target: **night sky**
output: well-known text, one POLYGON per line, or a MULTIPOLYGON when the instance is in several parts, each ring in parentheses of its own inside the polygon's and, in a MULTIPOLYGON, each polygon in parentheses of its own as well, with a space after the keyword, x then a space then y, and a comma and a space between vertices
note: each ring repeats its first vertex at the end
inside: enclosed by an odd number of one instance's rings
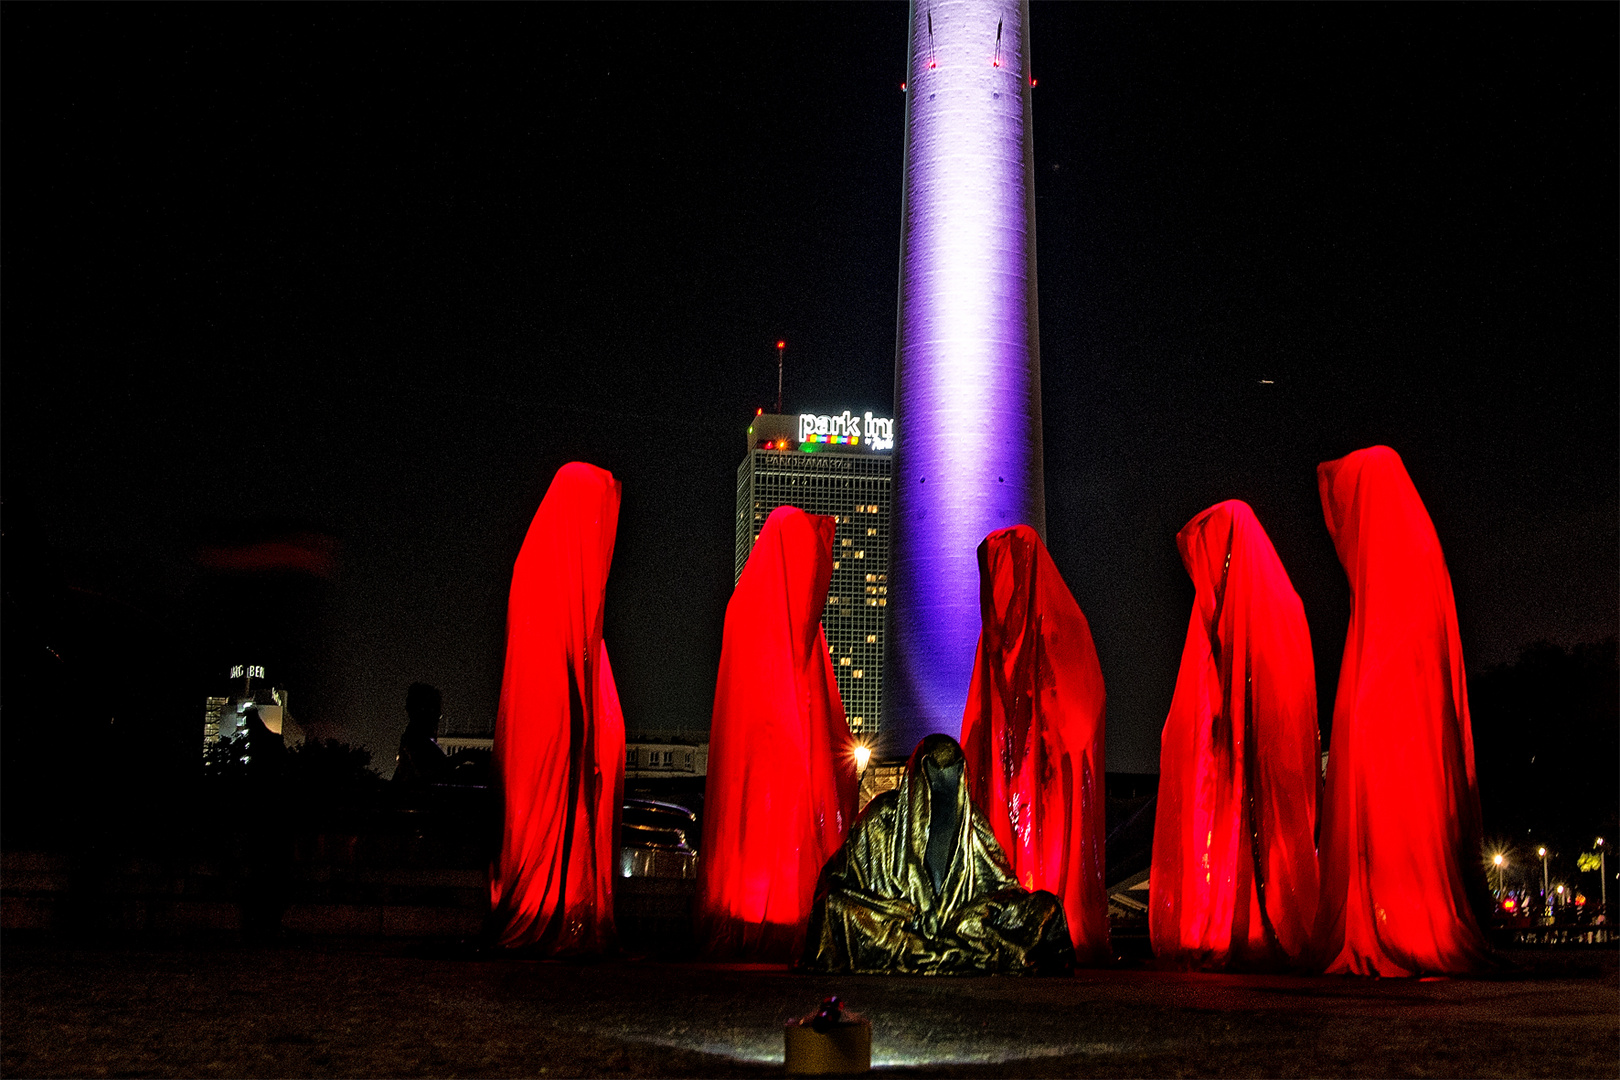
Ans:
MULTIPOLYGON (((44 575, 140 640, 140 683, 186 704, 188 738, 230 663, 264 662, 315 733, 368 745, 388 772, 411 680, 443 688, 448 731, 488 731, 500 688, 507 579, 528 522, 558 466, 579 458, 612 470, 625 487, 605 628, 631 730, 705 729, 731 580, 735 475, 754 408, 775 402, 775 340, 787 339, 787 409, 892 413, 903 128, 906 6, 7 6, 3 50, 3 474, 7 592, 44 575), (301 553, 295 567, 248 572, 230 560, 277 540, 301 553)), ((1398 449, 1431 513, 1451 567, 1469 670, 1510 660, 1537 638, 1567 645, 1614 635, 1619 607, 1615 5, 1035 6, 1031 15, 1048 546, 1092 625, 1109 691, 1108 768, 1153 771, 1193 596, 1173 536, 1194 513, 1226 497, 1251 503, 1300 591, 1312 629, 1325 730, 1348 616, 1348 591, 1319 511, 1314 466, 1375 442, 1398 449)), ((12 641, 66 648, 72 632, 7 616, 12 641)))

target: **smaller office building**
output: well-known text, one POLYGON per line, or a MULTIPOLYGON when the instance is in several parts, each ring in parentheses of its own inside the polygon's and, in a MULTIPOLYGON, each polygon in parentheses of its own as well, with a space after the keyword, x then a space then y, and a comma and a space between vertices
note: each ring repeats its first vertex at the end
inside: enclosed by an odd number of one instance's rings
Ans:
POLYGON ((696 738, 679 734, 640 733, 627 738, 625 776, 627 780, 694 778, 706 778, 709 743, 696 738))

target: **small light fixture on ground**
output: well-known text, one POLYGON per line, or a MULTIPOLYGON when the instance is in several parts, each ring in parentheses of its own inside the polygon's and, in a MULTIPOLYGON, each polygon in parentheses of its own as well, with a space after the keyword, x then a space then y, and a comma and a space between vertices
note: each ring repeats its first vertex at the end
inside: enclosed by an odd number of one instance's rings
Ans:
POLYGON ((843 1010, 843 1004, 837 996, 829 996, 818 1011, 788 1022, 785 1028, 785 1048, 784 1071, 790 1075, 844 1075, 869 1071, 871 1066, 871 1024, 864 1016, 843 1010))

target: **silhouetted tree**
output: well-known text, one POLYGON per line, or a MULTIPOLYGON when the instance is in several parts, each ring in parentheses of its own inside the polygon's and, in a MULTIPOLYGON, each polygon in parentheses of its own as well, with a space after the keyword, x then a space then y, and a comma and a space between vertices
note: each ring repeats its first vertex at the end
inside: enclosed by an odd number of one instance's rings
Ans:
POLYGON ((375 803, 384 785, 382 778, 371 766, 371 750, 334 739, 316 740, 312 739, 289 751, 287 761, 289 797, 298 806, 308 811, 318 811, 339 806, 369 806, 375 803))

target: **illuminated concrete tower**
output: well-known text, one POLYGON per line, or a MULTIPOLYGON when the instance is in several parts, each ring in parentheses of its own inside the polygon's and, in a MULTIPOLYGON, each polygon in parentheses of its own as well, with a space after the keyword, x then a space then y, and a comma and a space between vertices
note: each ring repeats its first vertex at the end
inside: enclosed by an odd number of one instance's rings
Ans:
POLYGON ((958 735, 980 626, 976 548, 990 531, 1024 522, 1045 537, 1027 2, 1016 0, 914 0, 911 9, 896 372, 896 436, 892 586, 882 730, 886 754, 905 755, 930 731, 958 735))

